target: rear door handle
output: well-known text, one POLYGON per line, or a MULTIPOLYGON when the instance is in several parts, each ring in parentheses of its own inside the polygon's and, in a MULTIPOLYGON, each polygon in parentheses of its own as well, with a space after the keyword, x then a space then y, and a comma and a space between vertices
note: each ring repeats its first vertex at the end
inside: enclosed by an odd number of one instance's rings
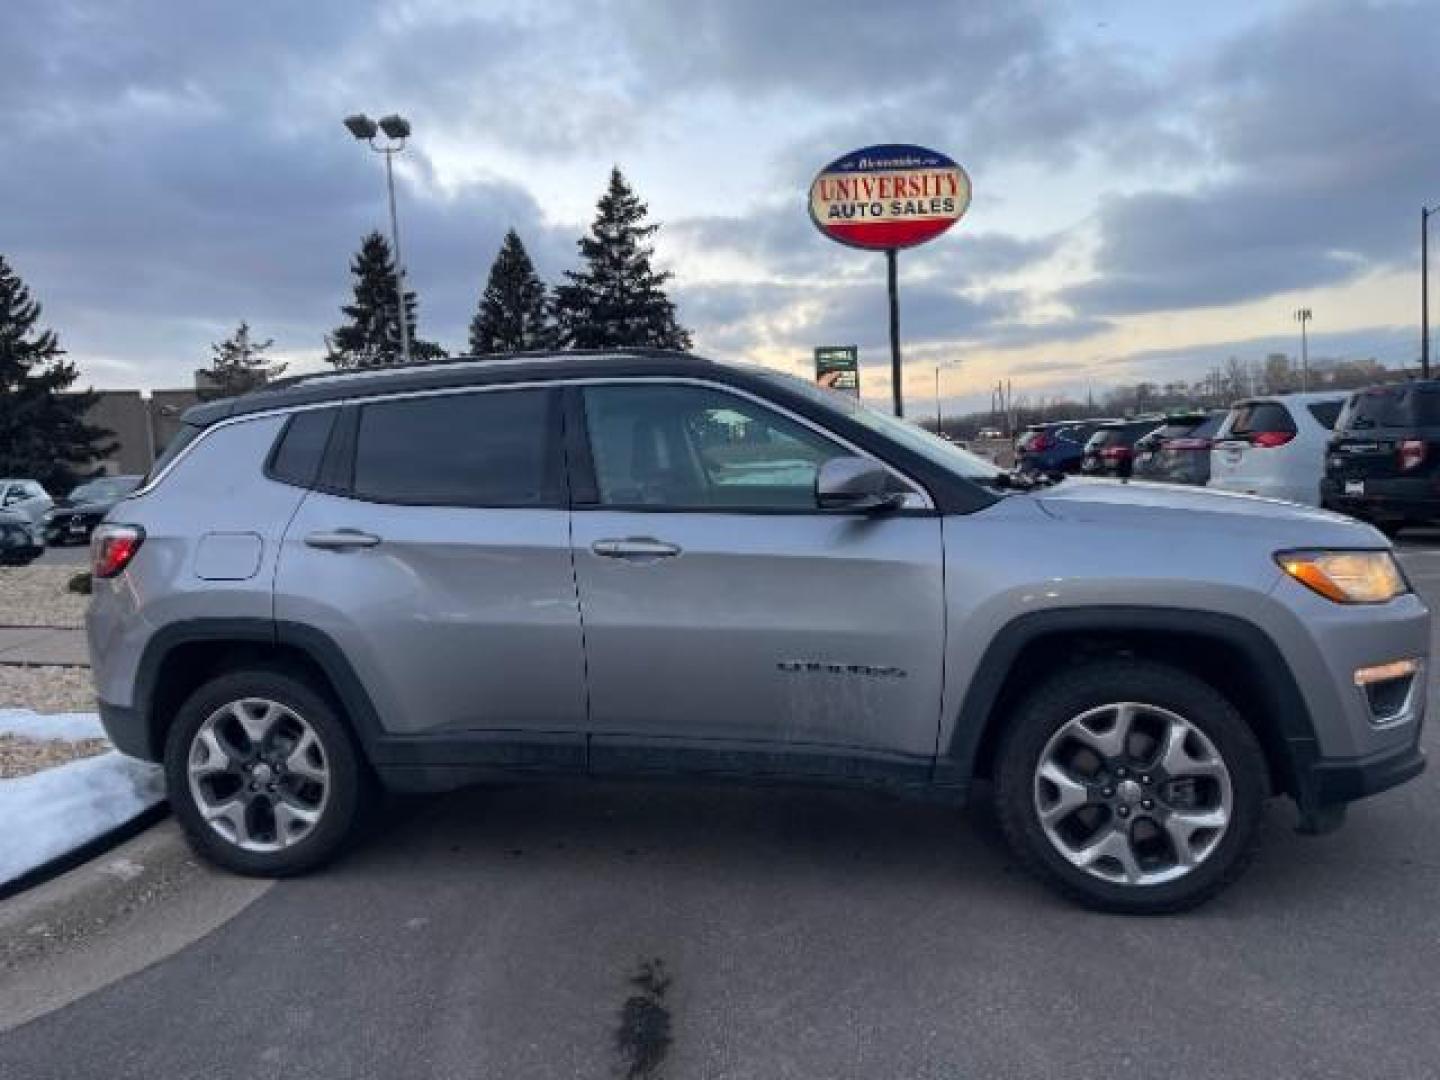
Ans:
POLYGON ((379 545, 382 541, 379 536, 352 529, 343 529, 315 531, 306 535, 304 541, 307 546, 324 550, 345 550, 355 548, 367 548, 379 545))
POLYGON ((682 550, 678 545, 646 537, 634 537, 621 539, 604 539, 595 541, 590 547, 597 556, 642 561, 673 557, 678 556, 682 550))

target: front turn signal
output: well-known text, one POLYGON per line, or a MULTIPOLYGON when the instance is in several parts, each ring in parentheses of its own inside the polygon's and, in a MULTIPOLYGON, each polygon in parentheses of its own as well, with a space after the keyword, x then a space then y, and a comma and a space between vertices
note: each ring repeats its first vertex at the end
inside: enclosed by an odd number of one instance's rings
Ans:
POLYGON ((1334 602, 1350 604, 1383 603, 1409 591, 1409 587, 1392 554, 1387 551, 1340 551, 1304 550, 1278 553, 1274 558, 1286 573, 1315 592, 1334 602))

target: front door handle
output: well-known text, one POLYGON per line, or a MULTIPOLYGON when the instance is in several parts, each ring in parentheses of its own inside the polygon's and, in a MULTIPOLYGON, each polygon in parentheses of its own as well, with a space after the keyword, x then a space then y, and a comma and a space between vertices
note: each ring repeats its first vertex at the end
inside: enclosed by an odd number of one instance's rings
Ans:
POLYGON ((353 529, 342 528, 312 532, 305 536, 304 541, 307 546, 324 550, 346 550, 356 548, 369 548, 381 544, 381 537, 353 529))
POLYGON ((597 556, 642 561, 674 557, 680 555, 682 549, 677 545, 647 537, 633 537, 621 539, 604 539, 595 541, 590 547, 597 556))

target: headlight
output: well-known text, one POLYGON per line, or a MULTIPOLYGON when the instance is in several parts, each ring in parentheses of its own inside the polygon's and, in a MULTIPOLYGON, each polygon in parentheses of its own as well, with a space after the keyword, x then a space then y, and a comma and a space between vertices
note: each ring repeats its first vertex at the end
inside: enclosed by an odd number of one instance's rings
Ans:
POLYGON ((1303 550, 1278 553, 1275 558, 1285 572, 1317 593, 1337 603, 1382 603, 1408 592, 1409 587, 1392 554, 1387 551, 1339 551, 1303 550))

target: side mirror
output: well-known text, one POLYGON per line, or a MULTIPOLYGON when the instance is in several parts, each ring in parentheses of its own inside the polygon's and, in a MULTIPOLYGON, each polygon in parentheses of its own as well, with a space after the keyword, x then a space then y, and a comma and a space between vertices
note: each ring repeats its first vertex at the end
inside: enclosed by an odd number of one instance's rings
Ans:
POLYGON ((904 493, 890 490, 891 475, 882 465, 869 459, 856 456, 843 456, 830 459, 822 464, 816 475, 816 500, 820 509, 872 513, 893 510, 903 505, 904 493))

